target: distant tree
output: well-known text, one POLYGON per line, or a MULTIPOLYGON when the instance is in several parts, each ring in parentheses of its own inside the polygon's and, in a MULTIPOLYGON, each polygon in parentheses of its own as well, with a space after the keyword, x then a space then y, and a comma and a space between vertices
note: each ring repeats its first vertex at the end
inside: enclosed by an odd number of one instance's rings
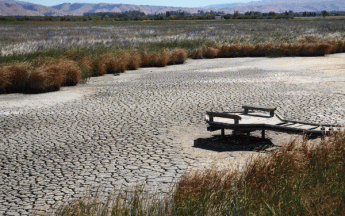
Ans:
POLYGON ((325 10, 324 9, 321 13, 323 17, 329 16, 329 13, 325 10))

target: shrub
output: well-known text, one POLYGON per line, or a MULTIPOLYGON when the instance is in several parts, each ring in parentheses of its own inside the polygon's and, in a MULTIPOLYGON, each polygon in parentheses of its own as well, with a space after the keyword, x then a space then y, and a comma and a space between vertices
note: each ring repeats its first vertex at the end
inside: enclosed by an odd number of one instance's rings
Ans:
POLYGON ((237 57, 241 54, 239 54, 241 48, 240 44, 225 44, 221 46, 218 55, 219 57, 224 58, 237 57))
POLYGON ((204 49, 201 48, 197 49, 193 51, 191 56, 192 56, 193 59, 202 59, 203 57, 203 50, 204 49))
POLYGON ((31 65, 28 63, 23 62, 25 63, 17 63, 13 65, 9 66, 4 69, 8 75, 5 76, 9 79, 8 80, 9 84, 7 84, 5 89, 7 93, 18 93, 25 92, 26 90, 27 83, 31 70, 31 65))
POLYGON ((217 57, 217 56, 219 52, 220 51, 216 48, 212 47, 208 46, 210 47, 204 47, 203 50, 203 57, 208 58, 213 58, 217 57))
POLYGON ((90 56, 86 56, 82 58, 78 63, 79 66, 81 71, 81 82, 85 83, 91 77, 93 72, 92 73, 93 62, 91 57, 90 56))
MULTIPOLYGON (((54 91, 59 90, 61 86, 66 80, 66 74, 68 70, 67 66, 70 66, 70 60, 62 59, 58 59, 44 58, 39 61, 37 67, 33 69, 28 78, 28 87, 27 85, 28 92, 35 93, 54 91)), ((72 70, 68 78, 68 82, 72 82, 73 74, 76 71, 72 69, 72 70)), ((78 75, 78 69, 76 73, 78 75)))
POLYGON ((141 57, 136 50, 130 50, 129 53, 130 55, 127 67, 127 69, 131 70, 135 70, 139 68, 141 64, 141 57))
POLYGON ((144 67, 154 67, 158 65, 159 65, 160 57, 160 55, 156 52, 149 53, 145 52, 143 53, 141 53, 141 61, 142 59, 141 66, 144 67))
POLYGON ((60 61, 59 63, 62 71, 63 69, 64 73, 64 80, 62 84, 64 86, 72 86, 77 85, 81 77, 81 70, 78 66, 77 63, 71 60, 65 59, 60 59, 60 61))
POLYGON ((11 78, 11 71, 10 71, 8 66, 5 66, 0 68, 0 94, 5 93, 6 93, 6 89, 11 83, 10 76, 11 78))
POLYGON ((107 71, 107 63, 111 57, 109 53, 105 53, 107 54, 103 54, 98 57, 95 57, 92 62, 92 67, 91 72, 92 70, 92 76, 100 76, 104 75, 107 71))
POLYGON ((176 64, 183 64, 186 60, 188 55, 187 54, 186 50, 184 49, 176 48, 178 49, 176 49, 171 53, 169 63, 168 63, 169 65, 176 64))
MULTIPOLYGON (((277 57, 280 55, 276 52, 279 52, 279 44, 275 44, 275 45, 271 42, 262 42, 264 43, 259 43, 253 46, 250 52, 250 56, 255 57, 261 57, 273 55, 272 58, 273 57, 277 57), (274 56, 274 55, 276 55, 278 56, 274 56)), ((282 54, 281 52, 280 56, 284 56, 285 54, 283 50, 281 50, 282 54)))
POLYGON ((126 70, 130 60, 130 53, 127 51, 120 51, 116 56, 114 59, 115 60, 113 69, 114 71, 114 73, 121 73, 125 71, 126 70))
POLYGON ((285 56, 285 55, 284 51, 282 47, 273 47, 271 48, 267 51, 266 51, 265 55, 268 57, 281 57, 285 56))

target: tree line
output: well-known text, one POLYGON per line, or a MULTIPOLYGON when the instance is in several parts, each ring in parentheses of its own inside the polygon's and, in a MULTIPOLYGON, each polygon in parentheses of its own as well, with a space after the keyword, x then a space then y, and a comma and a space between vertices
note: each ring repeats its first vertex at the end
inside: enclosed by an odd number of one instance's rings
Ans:
POLYGON ((138 11, 129 11, 117 13, 109 12, 86 13, 82 16, 0 16, 0 21, 67 21, 65 22, 71 21, 75 22, 82 21, 86 22, 89 21, 130 21, 153 20, 203 20, 226 19, 292 19, 295 17, 312 17, 339 16, 345 16, 345 11, 332 11, 310 12, 306 11, 304 12, 300 12, 286 11, 282 13, 278 13, 274 12, 263 13, 256 11, 250 11, 243 13, 236 11, 232 14, 226 14, 222 12, 211 11, 207 12, 200 10, 196 13, 189 13, 184 11, 178 10, 180 11, 168 11, 164 13, 154 14, 146 14, 142 12, 138 11))

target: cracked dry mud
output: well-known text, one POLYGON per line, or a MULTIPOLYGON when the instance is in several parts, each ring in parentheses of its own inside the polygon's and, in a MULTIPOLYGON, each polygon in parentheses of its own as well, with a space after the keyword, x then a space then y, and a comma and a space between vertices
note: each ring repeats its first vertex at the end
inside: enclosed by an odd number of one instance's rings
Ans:
MULTIPOLYGON (((278 107, 278 113, 288 119, 304 121, 345 124, 345 54, 339 54, 325 57, 311 58, 283 58, 279 59, 253 58, 220 59, 210 60, 189 60, 186 64, 161 68, 148 68, 127 72, 119 76, 109 75, 93 78, 86 84, 64 88, 61 91, 36 95, 24 95, 20 94, 0 95, 0 215, 25 215, 35 212, 44 212, 61 201, 80 196, 86 191, 101 187, 109 191, 113 188, 123 184, 124 190, 144 182, 148 191, 166 192, 174 181, 181 176, 186 169, 198 165, 205 165, 215 162, 222 164, 243 166, 245 160, 258 153, 243 150, 218 152, 193 146, 193 142, 200 138, 209 138, 219 132, 207 133, 204 117, 206 111, 239 111, 243 104, 257 104, 278 107)), ((267 136, 276 145, 281 145, 291 139, 290 135, 272 132, 267 132, 267 136)))

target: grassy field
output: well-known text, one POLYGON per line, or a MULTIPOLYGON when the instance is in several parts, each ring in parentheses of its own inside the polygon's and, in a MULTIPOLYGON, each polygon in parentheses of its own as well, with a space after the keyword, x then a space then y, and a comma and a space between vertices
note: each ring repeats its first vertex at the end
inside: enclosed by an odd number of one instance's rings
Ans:
POLYGON ((126 195, 121 193, 110 197, 105 201, 101 201, 99 196, 90 194, 59 206, 53 215, 91 215, 95 216, 100 215, 345 215, 345 160, 345 131, 333 133, 330 138, 313 145, 309 144, 307 140, 293 141, 285 146, 249 161, 243 172, 235 170, 221 170, 214 168, 206 170, 193 170, 185 173, 183 177, 177 182, 170 194, 163 197, 157 195, 146 195, 140 187, 133 193, 126 195))
POLYGON ((0 93, 23 92, 42 92, 55 90, 64 85, 73 85, 92 76, 97 76, 107 73, 118 73, 130 69, 136 69, 140 67, 160 67, 170 64, 179 64, 184 62, 186 58, 201 58, 260 57, 267 56, 271 57, 290 56, 320 56, 331 53, 344 52, 345 48, 345 29, 344 20, 338 19, 297 19, 293 20, 242 20, 200 21, 163 21, 76 23, 54 22, 47 23, 41 22, 12 22, 0 23, 0 93), (67 61, 72 68, 73 72, 67 72, 58 65, 54 69, 45 67, 43 62, 57 63, 67 61), (56 83, 47 80, 56 80, 58 75, 63 80, 56 83), (134 54, 135 58, 128 59, 128 54, 134 54), (72 80, 71 73, 75 74, 72 80), (34 84, 36 79, 41 80, 34 84), (16 84, 20 82, 21 88, 16 84))

